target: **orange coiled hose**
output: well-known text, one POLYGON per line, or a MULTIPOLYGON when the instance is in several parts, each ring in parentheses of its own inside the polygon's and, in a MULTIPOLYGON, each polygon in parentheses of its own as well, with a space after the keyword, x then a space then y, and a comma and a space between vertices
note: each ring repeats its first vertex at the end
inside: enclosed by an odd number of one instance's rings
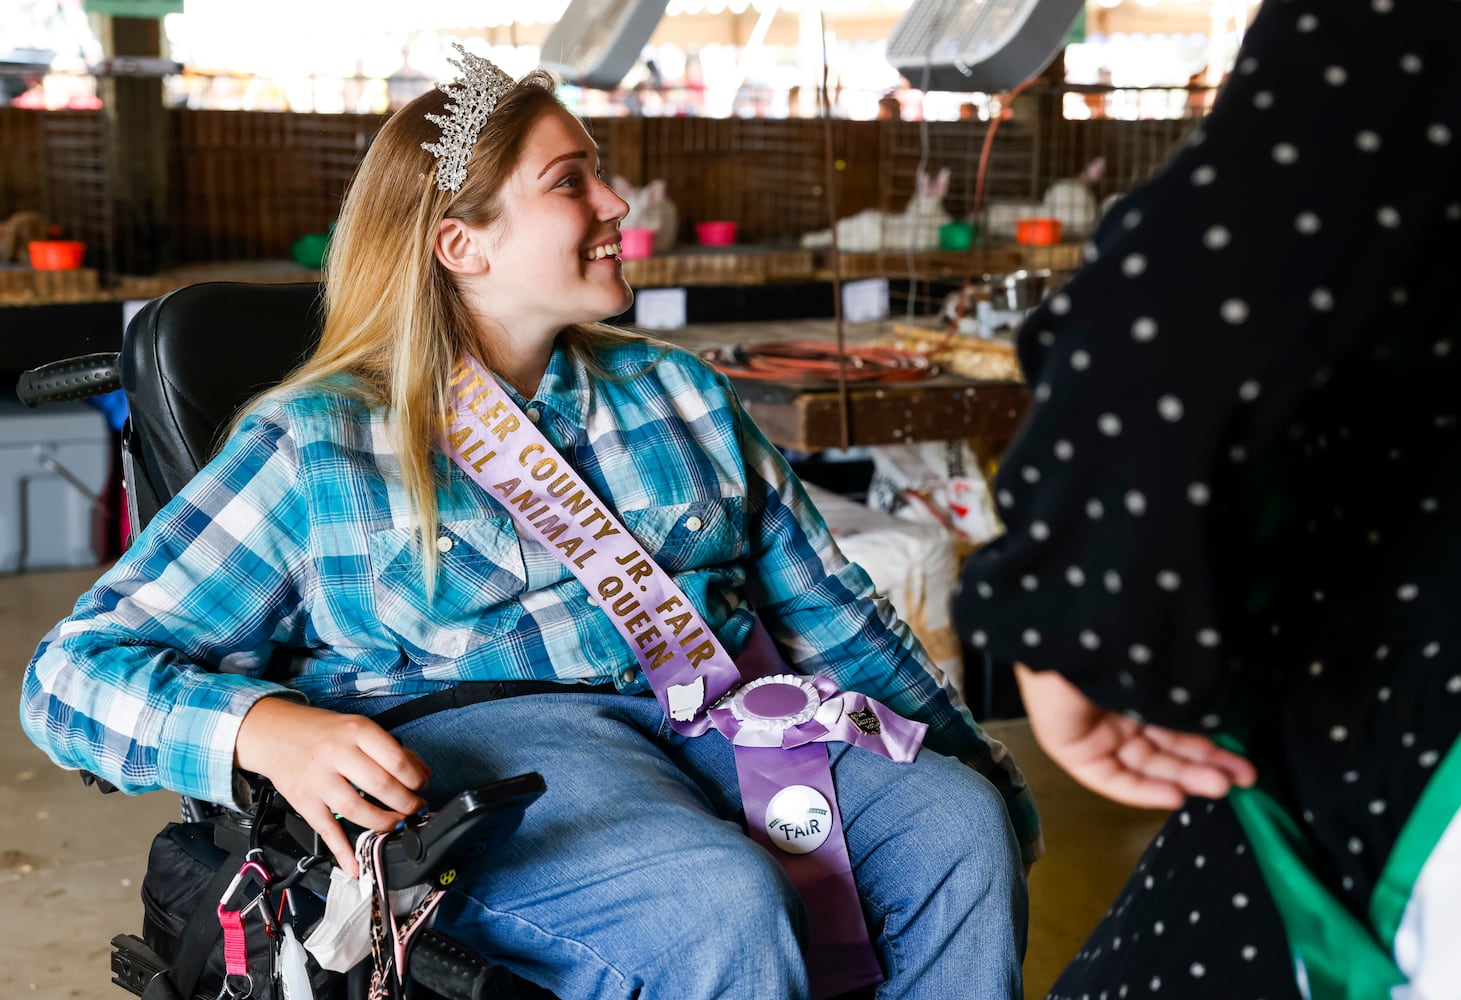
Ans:
POLYGON ((919 381, 937 375, 939 370, 925 355, 892 347, 852 346, 839 353, 836 343, 812 341, 785 341, 736 346, 719 346, 701 350, 700 356, 727 376, 744 379, 836 383, 841 379, 850 383, 919 381))

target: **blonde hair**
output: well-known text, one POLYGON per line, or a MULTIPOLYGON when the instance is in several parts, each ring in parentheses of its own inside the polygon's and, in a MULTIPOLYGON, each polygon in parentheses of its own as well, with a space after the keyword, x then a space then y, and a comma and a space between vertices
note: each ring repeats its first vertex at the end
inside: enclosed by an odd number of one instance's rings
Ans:
MULTIPOLYGON (((325 264, 325 326, 316 352, 269 395, 309 387, 343 374, 354 376, 356 384, 346 389, 369 405, 389 407, 389 430, 408 507, 419 530, 417 538, 428 595, 433 591, 439 561, 436 547, 421 542, 435 537, 439 523, 437 500, 438 477, 433 462, 437 438, 450 409, 449 376, 456 360, 469 351, 490 368, 497 368, 490 344, 483 344, 478 325, 449 273, 437 262, 434 249, 439 221, 455 217, 476 228, 490 225, 501 216, 500 190, 519 161, 528 131, 544 113, 563 109, 547 72, 533 71, 503 97, 478 136, 462 187, 456 193, 437 189, 435 158, 420 145, 439 139, 439 127, 425 119, 427 113, 443 114, 448 97, 437 89, 412 101, 385 123, 359 167, 346 194, 325 264)), ((599 323, 566 330, 565 345, 594 369, 590 355, 595 348, 634 336, 599 323)))

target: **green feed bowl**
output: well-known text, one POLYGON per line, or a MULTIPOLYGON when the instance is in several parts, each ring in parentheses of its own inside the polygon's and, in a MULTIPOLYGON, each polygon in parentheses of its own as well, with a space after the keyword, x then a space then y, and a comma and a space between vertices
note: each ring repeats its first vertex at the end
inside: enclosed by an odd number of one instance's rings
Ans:
POLYGON ((304 267, 316 270, 320 269, 329 244, 330 238, 329 234, 321 233, 303 235, 292 244, 292 254, 294 261, 304 267))
POLYGON ((979 232, 976 226, 968 222, 956 221, 941 225, 939 231, 939 245, 941 249, 951 251, 961 251, 968 250, 971 246, 978 244, 979 232))

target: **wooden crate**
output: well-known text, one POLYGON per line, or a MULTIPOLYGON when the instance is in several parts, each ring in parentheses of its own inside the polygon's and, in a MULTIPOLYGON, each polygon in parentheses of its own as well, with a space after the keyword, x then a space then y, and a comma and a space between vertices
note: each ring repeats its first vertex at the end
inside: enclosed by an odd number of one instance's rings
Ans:
POLYGON ((1028 270, 1048 269, 1054 271, 1071 271, 1079 267, 1082 262, 1082 248, 1080 243, 1062 243, 1048 246, 1017 245, 1017 251, 1021 257, 1022 267, 1028 270))
POLYGON ((808 280, 813 276, 812 255, 810 251, 794 249, 772 249, 753 247, 735 247, 722 250, 691 248, 659 256, 624 261, 624 277, 633 287, 657 287, 699 285, 736 285, 759 284, 771 281, 808 280))
POLYGON ((804 281, 812 279, 814 270, 813 253, 808 249, 791 249, 777 251, 767 254, 765 259, 766 277, 768 281, 804 281))
MULTIPOLYGON (((892 250, 880 252, 840 253, 836 269, 843 281, 882 277, 899 278, 915 275, 921 278, 956 278, 968 273, 977 278, 987 273, 1005 273, 1023 267, 1023 260, 1017 249, 1002 248, 993 250, 980 249, 971 252, 934 251, 914 252, 910 269, 908 253, 892 250)), ((834 270, 830 251, 818 251, 815 276, 823 280, 831 280, 834 270)))
POLYGON ((99 290, 98 274, 95 269, 87 268, 59 271, 36 270, 20 268, 0 270, 0 303, 33 305, 42 303, 87 301, 105 297, 99 290))
POLYGON ((306 268, 289 261, 238 261, 226 263, 200 264, 174 269, 152 276, 119 276, 114 283, 111 297, 123 300, 151 299, 180 287, 207 282, 230 281, 260 284, 279 283, 318 282, 321 276, 319 271, 306 268))

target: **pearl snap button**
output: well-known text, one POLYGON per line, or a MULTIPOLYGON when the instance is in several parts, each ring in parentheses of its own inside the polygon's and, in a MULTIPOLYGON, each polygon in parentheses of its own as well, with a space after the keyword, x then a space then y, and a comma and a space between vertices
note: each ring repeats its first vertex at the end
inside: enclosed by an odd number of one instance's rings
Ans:
POLYGON ((541 412, 537 407, 526 409, 526 415, 531 422, 538 423, 541 417, 541 412))
POLYGON ((453 549, 455 542, 450 536, 442 535, 436 539, 436 547, 439 552, 446 553, 453 549))
POLYGON ((702 520, 697 516, 691 516, 686 520, 685 525, 686 528, 691 531, 697 531, 701 529, 703 525, 702 520))
POLYGON ((637 670, 631 668, 623 671, 621 675, 621 680, 626 684, 632 684, 637 680, 638 674, 637 670))

